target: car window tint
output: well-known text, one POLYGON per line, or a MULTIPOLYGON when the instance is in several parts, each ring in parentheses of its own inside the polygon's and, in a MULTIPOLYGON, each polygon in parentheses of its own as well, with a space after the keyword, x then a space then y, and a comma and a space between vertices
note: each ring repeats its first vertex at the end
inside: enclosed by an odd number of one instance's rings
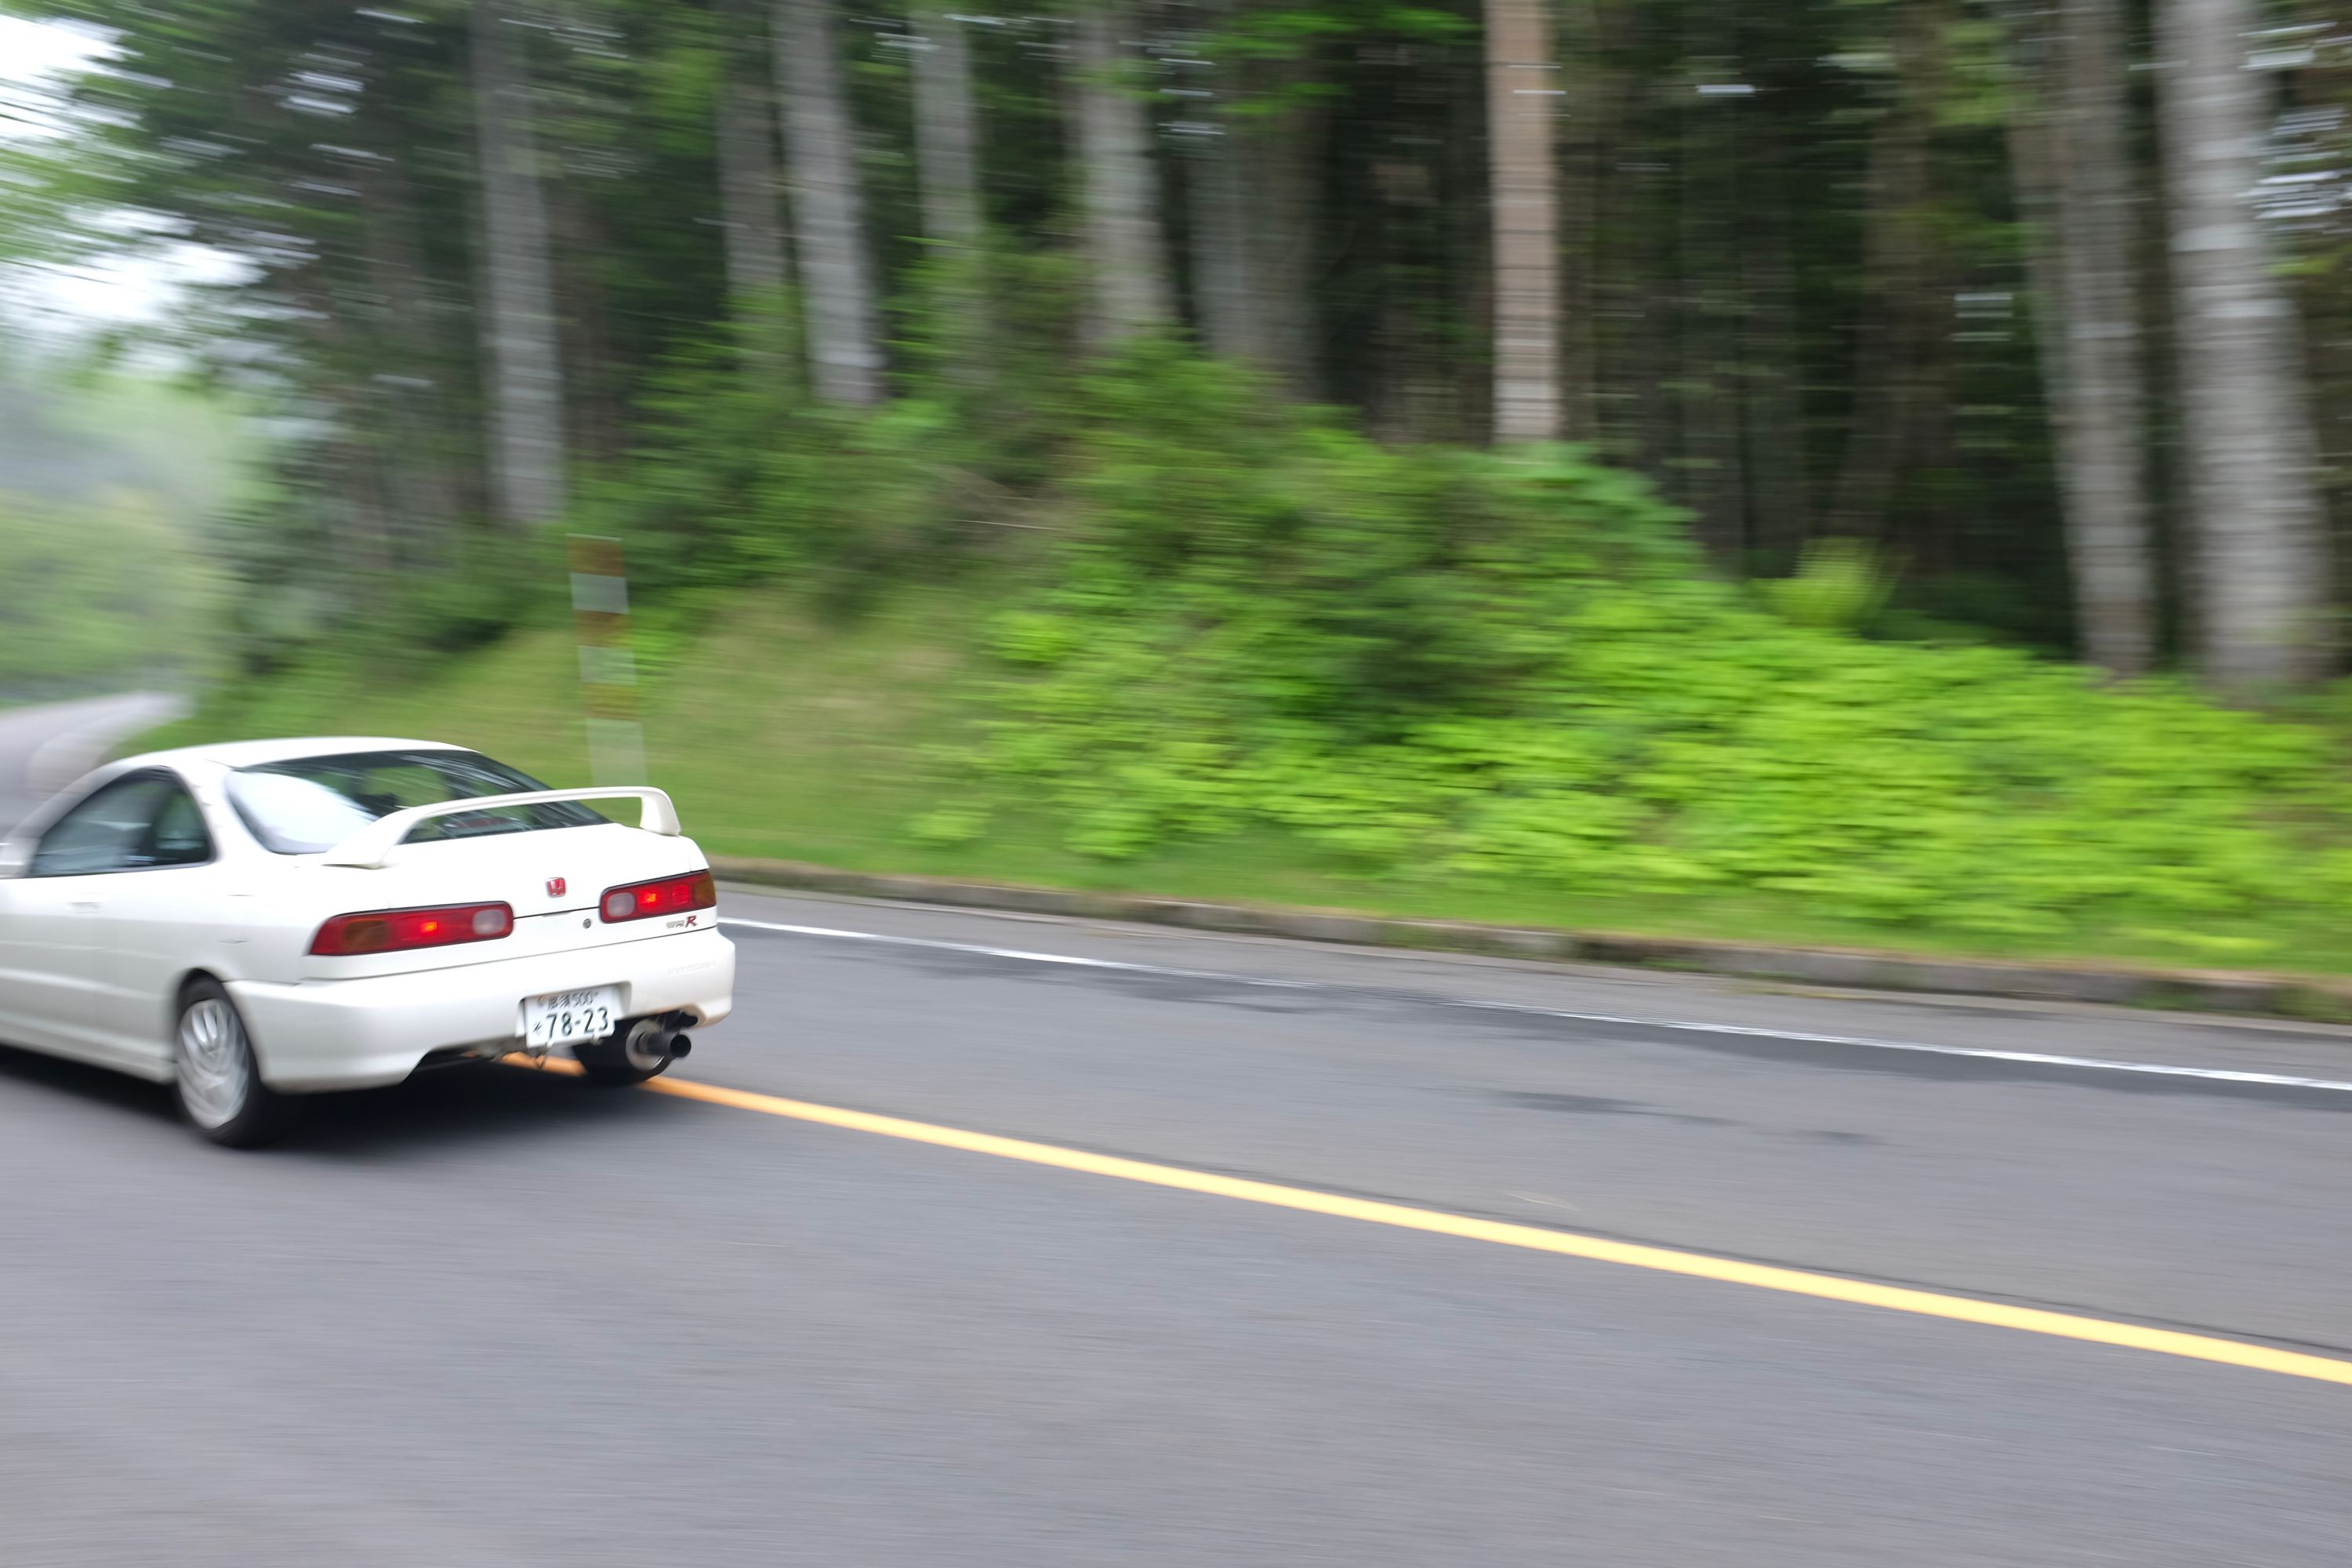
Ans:
POLYGON ((465 787, 466 780, 454 789, 448 778, 435 770, 410 763, 392 766, 372 768, 358 775, 360 786, 371 803, 380 803, 384 810, 400 809, 444 801, 455 795, 514 792, 501 788, 477 789, 465 787))
POLYGON ((184 788, 169 782, 154 816, 148 847, 149 863, 160 867, 204 864, 213 858, 213 844, 200 808, 184 788))
POLYGON ((333 847, 385 813, 369 808, 322 782, 284 773, 248 771, 232 774, 227 787, 231 801, 248 827, 266 847, 281 854, 309 853, 333 847))
POLYGON ((157 813, 178 786, 161 775, 141 774, 111 783, 68 811, 43 835, 28 869, 34 877, 89 875, 137 868, 152 864, 150 847, 157 813))
MULTIPOLYGON (((309 854, 331 849, 383 816, 418 806, 471 798, 540 791, 543 784, 478 753, 457 750, 353 753, 306 758, 242 769, 230 775, 227 794, 243 820, 265 847, 279 854, 309 854)), ((608 819, 574 803, 557 803, 528 806, 492 808, 427 820, 410 832, 411 842, 591 825, 608 819)))

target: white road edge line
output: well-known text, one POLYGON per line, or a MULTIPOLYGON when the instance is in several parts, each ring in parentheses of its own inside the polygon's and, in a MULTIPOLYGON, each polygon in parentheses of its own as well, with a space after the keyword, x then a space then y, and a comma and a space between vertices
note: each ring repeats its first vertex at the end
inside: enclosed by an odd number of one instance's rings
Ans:
MULTIPOLYGON (((2352 1093, 2352 1081, 2218 1068, 2207 1068, 2043 1053, 1957 1047, 1755 1026, 1593 1014, 1505 1002, 1439 998, 1441 1005, 1474 1010, 1520 1014, 1584 1023, 1781 1040, 1791 1042, 1974 1058, 2068 1068, 2179 1078, 2281 1088, 2352 1093)), ((1347 989, 1320 983, 1281 980, 1222 972, 1193 970, 920 938, 721 916, 720 923, 787 934, 957 952, 1024 962, 1204 980, 1262 987, 1309 991, 1347 989)))
POLYGON ((959 952, 1027 962, 1208 980, 1280 989, 1308 990, 1336 989, 1318 983, 1279 980, 1213 971, 1190 970, 1128 962, 1105 960, 840 929, 756 921, 722 915, 720 923, 783 933, 959 952))

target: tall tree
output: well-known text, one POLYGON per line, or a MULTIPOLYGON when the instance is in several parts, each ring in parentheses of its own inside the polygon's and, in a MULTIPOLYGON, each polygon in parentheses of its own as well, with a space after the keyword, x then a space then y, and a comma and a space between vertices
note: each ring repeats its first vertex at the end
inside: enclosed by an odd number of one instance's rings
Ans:
POLYGON ((830 0, 777 0, 773 27, 777 78, 785 97, 785 137, 814 384, 818 395, 827 400, 857 407, 872 405, 883 397, 882 367, 855 132, 836 46, 830 0))
POLYGON ((2065 147, 2063 119, 2048 107, 2058 93, 2059 66, 2042 0, 2003 0, 2010 85, 2016 100, 2003 119, 2007 168, 2015 208, 2024 226, 2023 265, 2032 315, 2036 373, 2054 423, 2063 408, 2067 360, 2063 346, 2063 270, 2059 257, 2059 231, 2063 223, 2067 193, 2063 173, 2065 147))
POLYGON ((1167 325, 1173 318, 1159 209, 1159 184, 1144 105, 1124 79, 1122 45, 1130 29, 1132 14, 1125 0, 1107 0, 1082 9, 1074 25, 1076 118, 1084 190, 1087 246, 1093 287, 1089 337, 1100 347, 1167 325))
POLYGON ((1622 75, 1610 69, 1601 54, 1612 20, 1608 0, 1561 0, 1557 44, 1564 103, 1573 107, 1562 116, 1558 216, 1565 236, 1559 289, 1562 314, 1560 383, 1560 433, 1568 439, 1587 443, 1599 435, 1597 395, 1600 390, 1601 343, 1596 323, 1605 249, 1600 233, 1609 164, 1621 155, 1614 141, 1620 117, 1612 90, 1622 75))
POLYGON ((1279 381, 1293 396, 1316 395, 1315 303, 1307 295, 1319 205, 1317 188, 1325 144, 1328 62, 1318 56, 1313 38, 1285 36, 1301 16, 1278 0, 1209 1, 1199 7, 1209 30, 1199 51, 1213 58, 1212 101, 1186 166, 1194 288, 1204 339, 1214 352, 1248 362, 1279 381))
POLYGON ((736 308, 777 296, 787 281, 784 239, 775 168, 775 134, 761 18, 749 0, 727 0, 719 13, 721 36, 716 133, 729 289, 736 308))
POLYGON ((547 215, 533 131, 533 95, 517 17, 507 0, 476 0, 472 9, 472 68, 479 160, 485 296, 478 308, 488 374, 487 395, 493 435, 490 463, 494 508, 502 521, 518 526, 544 522, 560 515, 565 505, 563 397, 547 215))
POLYGON ((1864 195, 1862 298, 1851 383, 1852 406, 1833 502, 1834 526, 1852 537, 1884 538, 1906 459, 1922 445, 1924 426, 1937 414, 1936 393, 1948 336, 1938 317, 1945 304, 1932 226, 1937 169, 1931 142, 1939 96, 1947 87, 1948 0, 1914 0, 1906 13, 1895 18, 1889 98, 1871 136, 1864 195))
POLYGON ((378 407, 365 423, 383 447, 392 511, 404 534, 401 552, 413 566, 433 562, 450 525, 464 512, 459 476, 471 467, 452 451, 446 418, 436 418, 436 373, 465 360, 432 296, 430 277, 421 253, 415 201, 403 156, 395 152, 364 166, 356 183, 361 219, 359 237, 368 285, 370 327, 380 343, 406 340, 415 346, 415 368, 425 373, 374 377, 370 390, 378 407))
POLYGON ((930 239, 968 247, 980 239, 983 222, 978 174, 980 129, 974 104, 970 51, 962 21, 938 0, 919 0, 916 15, 924 37, 915 58, 914 111, 924 231, 930 239))
POLYGON ((2082 647, 2090 659, 2123 678, 2145 673, 2154 663, 2156 615, 2145 469, 2139 306, 2136 286, 2135 195, 2126 134, 2126 70, 2118 0, 2063 0, 2059 108, 2065 133, 2061 167, 2065 220, 2058 228, 2064 354, 2057 438, 2082 647))
POLYGON ((2117 0, 2063 0, 2054 16, 2044 19, 2020 4, 2010 11, 2011 50, 2022 100, 2011 116, 2011 166, 2021 207, 2031 226, 2027 269, 2041 308, 2036 324, 2046 395, 2054 411, 2057 465, 2081 647, 2085 657, 2121 678, 2144 674, 2155 662, 2157 620, 2146 467, 2133 171, 2127 140, 2126 68, 2117 0), (2055 24, 2054 38, 2039 35, 2046 20, 2055 24))
POLYGON ((1259 333, 1255 358, 1297 398, 1320 396, 1316 340, 1317 302, 1313 295, 1318 232, 1322 214, 1318 192, 1328 134, 1328 113, 1321 100, 1305 95, 1302 79, 1311 63, 1271 61, 1265 68, 1281 99, 1249 128, 1243 143, 1250 154, 1247 166, 1258 219, 1246 228, 1256 253, 1254 280, 1259 333))
POLYGON ((1545 0, 1485 0, 1488 129, 1493 237, 1494 435, 1500 442, 1556 438, 1560 428, 1559 279, 1553 108, 1560 93, 1545 0))
POLYGON ((1809 533, 1811 507, 1792 236, 1797 203, 1792 197, 1786 140, 1773 117, 1754 115, 1734 161, 1745 192, 1738 226, 1738 268, 1746 305, 1739 418, 1744 445, 1751 550, 1773 563, 1794 559, 1809 533))
POLYGON ((2158 17, 2163 66, 2159 77, 2189 503, 2201 595, 2200 649, 2204 673, 2222 688, 2244 693, 2316 679, 2328 672, 2333 658, 2328 561, 2291 303, 2271 270, 2270 247, 2252 204, 2264 126, 2261 83, 2245 60, 2252 9, 2246 0, 2159 0, 2158 17))
POLYGON ((1741 427, 1748 310, 1736 237, 1747 195, 1741 186, 1743 142, 1750 133, 1741 111, 1749 84, 1740 79, 1738 20, 1709 8, 1691 7, 1685 14, 1684 68, 1690 72, 1678 120, 1676 276, 1678 421, 1681 439, 1676 491, 1692 514, 1694 532, 1718 563, 1734 566, 1745 557, 1747 491, 1741 427))
POLYGON ((1228 358, 1258 360, 1265 345, 1261 298, 1255 275, 1258 247, 1253 239, 1247 172, 1239 123, 1229 105, 1220 105, 1208 123, 1213 133, 1198 140, 1186 164, 1187 215, 1192 255, 1192 280, 1202 337, 1209 351, 1228 358))
MULTIPOLYGON (((1234 359, 1255 358, 1262 349, 1263 327, 1255 264, 1257 257, 1250 219, 1246 150, 1242 143, 1244 90, 1237 60, 1228 59, 1215 67, 1211 88, 1187 89, 1213 96, 1185 165, 1186 216, 1192 247, 1192 283, 1201 337, 1212 353, 1234 359)), ((1230 19, 1232 8, 1224 0, 1203 0, 1199 8, 1211 37, 1230 19)), ((1212 44, 1192 51, 1213 56, 1221 52, 1212 44)))

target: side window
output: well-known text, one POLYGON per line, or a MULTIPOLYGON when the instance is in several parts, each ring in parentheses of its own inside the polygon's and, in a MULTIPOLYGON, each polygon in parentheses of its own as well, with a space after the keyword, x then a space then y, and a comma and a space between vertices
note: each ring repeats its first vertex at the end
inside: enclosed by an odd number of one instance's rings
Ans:
POLYGON ((144 844, 165 787, 165 780, 147 773, 112 782, 68 810, 42 837, 28 868, 34 877, 88 875, 130 868, 144 844))
POLYGON ((201 864, 213 857, 210 839, 196 805, 175 778, 161 773, 141 773, 113 782, 71 808, 45 832, 27 868, 32 877, 94 875, 162 866, 201 864))
POLYGON ((149 846, 150 864, 159 867, 206 864, 213 857, 213 845, 200 808, 187 791, 174 781, 167 784, 166 793, 153 819, 153 830, 149 846))

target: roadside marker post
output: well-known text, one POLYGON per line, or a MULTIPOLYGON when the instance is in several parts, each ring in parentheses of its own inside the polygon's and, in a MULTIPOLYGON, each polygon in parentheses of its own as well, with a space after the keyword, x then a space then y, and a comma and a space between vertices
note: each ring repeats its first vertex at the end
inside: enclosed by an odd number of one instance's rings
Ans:
POLYGON ((567 547, 592 781, 596 785, 635 785, 648 783, 631 641, 626 576, 620 541, 602 536, 570 535, 567 547))

